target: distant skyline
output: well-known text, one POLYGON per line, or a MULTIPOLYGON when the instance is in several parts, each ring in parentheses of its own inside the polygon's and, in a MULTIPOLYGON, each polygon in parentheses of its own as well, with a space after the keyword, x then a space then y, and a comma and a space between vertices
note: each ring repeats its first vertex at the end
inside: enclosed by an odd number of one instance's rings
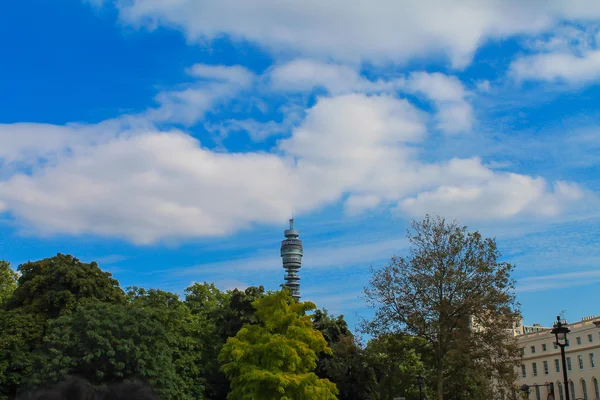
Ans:
POLYGON ((517 293, 526 324, 550 325, 563 309, 569 322, 600 313, 597 298, 600 276, 600 3, 594 0, 529 2, 505 0, 447 2, 374 0, 368 3, 351 0, 289 2, 278 0, 185 0, 174 2, 150 0, 67 0, 59 7, 43 0, 24 0, 7 4, 0 15, 0 91, 0 258, 17 264, 66 252, 86 261, 96 260, 125 286, 158 287, 181 294, 194 281, 214 282, 222 289, 260 285, 275 290, 284 281, 279 246, 292 214, 304 245, 301 297, 346 317, 352 327, 370 313, 360 295, 370 276, 369 268, 383 266, 392 255, 407 254, 405 235, 409 222, 429 214, 455 220, 496 239, 506 261, 516 264, 517 293))

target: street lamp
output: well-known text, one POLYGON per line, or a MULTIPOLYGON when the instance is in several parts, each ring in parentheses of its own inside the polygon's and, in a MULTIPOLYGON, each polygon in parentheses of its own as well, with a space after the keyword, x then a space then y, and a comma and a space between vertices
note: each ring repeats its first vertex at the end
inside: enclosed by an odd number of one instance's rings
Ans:
POLYGON ((416 378, 419 389, 419 399, 422 400, 423 400, 423 396, 422 389, 424 381, 424 377, 423 376, 419 374, 416 378))
POLYGON ((570 400, 570 396, 566 364, 565 348, 568 344, 567 335, 570 331, 566 324, 567 323, 563 324, 560 319, 560 316, 557 316, 557 320, 555 323, 551 333, 555 335, 557 344, 560 348, 561 352, 563 372, 564 388, 565 388, 566 400, 570 400))

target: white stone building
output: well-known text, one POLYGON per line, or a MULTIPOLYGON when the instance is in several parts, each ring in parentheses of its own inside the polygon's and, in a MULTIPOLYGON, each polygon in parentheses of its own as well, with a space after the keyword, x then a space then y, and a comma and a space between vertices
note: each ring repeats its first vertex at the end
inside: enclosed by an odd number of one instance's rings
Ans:
MULTIPOLYGON (((539 400, 547 400, 549 392, 554 392, 555 400, 565 400, 561 355, 560 348, 555 343, 555 336, 550 332, 552 327, 543 327, 539 325, 527 326, 518 325, 514 328, 514 333, 523 352, 521 364, 518 371, 519 379, 517 383, 519 387, 524 384, 531 385, 547 385, 538 387, 532 387, 530 393, 530 399, 539 400)), ((578 322, 569 324, 568 345, 565 349, 567 360, 567 369, 569 381, 570 399, 600 400, 600 330, 593 322, 600 322, 600 317, 587 317, 578 322)))

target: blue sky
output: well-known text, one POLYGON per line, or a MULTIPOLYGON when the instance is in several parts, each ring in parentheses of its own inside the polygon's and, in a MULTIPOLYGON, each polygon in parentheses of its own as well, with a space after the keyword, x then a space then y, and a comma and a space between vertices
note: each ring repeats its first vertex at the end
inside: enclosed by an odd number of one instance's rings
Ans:
POLYGON ((194 281, 213 281, 223 289, 262 284, 274 290, 283 280, 278 250, 288 219, 293 213, 306 250, 301 282, 303 298, 346 316, 352 325, 369 313, 360 297, 371 267, 383 266, 390 256, 406 252, 405 234, 409 221, 430 213, 457 220, 496 239, 506 260, 516 264, 517 291, 526 323, 549 323, 564 309, 569 320, 598 314, 600 190, 600 6, 596 1, 535 3, 511 1, 465 2, 329 1, 284 2, 277 0, 168 1, 146 0, 65 0, 59 7, 43 0, 24 0, 6 5, 0 17, 0 253, 14 265, 62 253, 97 261, 125 285, 158 287, 180 293, 194 281))

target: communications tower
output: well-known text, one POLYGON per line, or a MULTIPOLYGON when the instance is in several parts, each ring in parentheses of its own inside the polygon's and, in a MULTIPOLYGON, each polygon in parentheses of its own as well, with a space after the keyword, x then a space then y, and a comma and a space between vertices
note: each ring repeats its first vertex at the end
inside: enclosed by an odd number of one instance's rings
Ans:
POLYGON ((294 221, 293 218, 289 220, 290 228, 284 231, 286 239, 281 242, 281 255, 284 268, 286 272, 284 278, 286 282, 284 284, 290 291, 293 297, 296 301, 300 301, 300 277, 298 274, 302 262, 303 252, 302 241, 298 239, 299 233, 298 231, 294 229, 294 221))

